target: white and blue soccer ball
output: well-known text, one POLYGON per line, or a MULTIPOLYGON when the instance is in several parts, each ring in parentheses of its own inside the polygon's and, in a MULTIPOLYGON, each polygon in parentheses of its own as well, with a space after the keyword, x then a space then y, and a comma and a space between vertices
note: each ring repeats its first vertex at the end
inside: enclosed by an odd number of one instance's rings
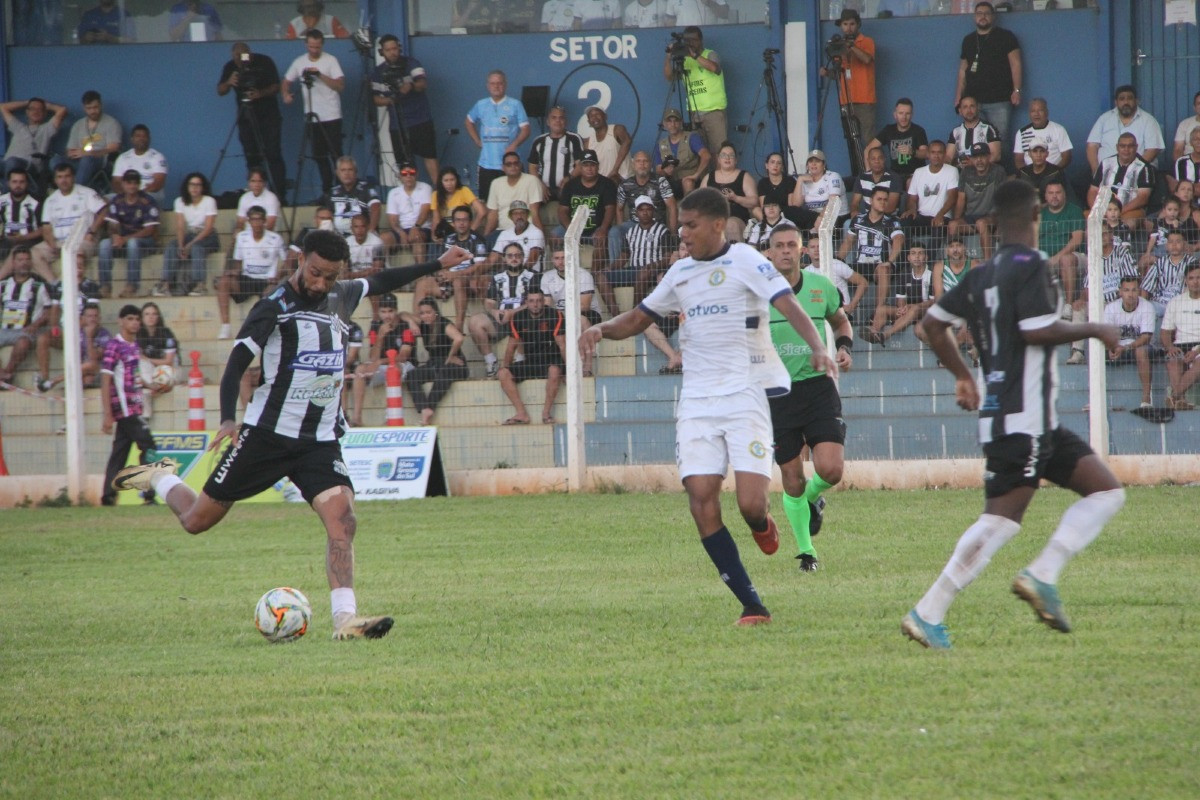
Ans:
POLYGON ((306 596, 299 590, 288 587, 279 587, 266 592, 258 602, 255 613, 255 623, 257 628, 268 641, 274 643, 283 643, 297 640, 307 632, 312 613, 311 605, 306 596))

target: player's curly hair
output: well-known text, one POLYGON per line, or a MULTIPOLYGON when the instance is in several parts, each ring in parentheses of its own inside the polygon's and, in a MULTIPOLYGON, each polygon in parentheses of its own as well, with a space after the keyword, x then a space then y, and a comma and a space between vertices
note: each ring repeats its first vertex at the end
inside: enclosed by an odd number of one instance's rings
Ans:
POLYGON ((345 262, 350 260, 350 252, 348 244, 344 238, 336 231, 318 230, 311 230, 304 238, 303 249, 303 255, 307 256, 314 252, 324 260, 332 262, 345 262))

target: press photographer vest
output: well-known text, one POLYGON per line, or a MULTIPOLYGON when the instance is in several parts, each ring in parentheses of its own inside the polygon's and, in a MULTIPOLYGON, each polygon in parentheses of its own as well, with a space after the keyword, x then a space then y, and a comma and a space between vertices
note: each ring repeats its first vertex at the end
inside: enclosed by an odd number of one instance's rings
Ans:
MULTIPOLYGON (((700 67, 696 59, 689 56, 683 62, 690 107, 692 111, 701 112, 724 110, 727 106, 727 101, 723 76, 700 67)), ((701 52, 701 57, 706 57, 714 51, 706 49, 701 52)))
POLYGON ((676 176, 688 177, 694 174, 699 165, 699 158, 697 153, 693 152, 690 146, 690 136, 689 132, 684 132, 681 140, 676 145, 676 153, 671 151, 670 135, 665 136, 658 142, 661 160, 673 156, 678 159, 679 163, 676 168, 676 176))

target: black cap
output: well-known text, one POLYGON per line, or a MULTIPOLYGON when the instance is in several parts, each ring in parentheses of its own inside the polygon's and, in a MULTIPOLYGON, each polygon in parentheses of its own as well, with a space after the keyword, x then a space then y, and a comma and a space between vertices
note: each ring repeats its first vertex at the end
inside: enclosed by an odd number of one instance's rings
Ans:
POLYGON ((395 310, 398 308, 398 301, 394 294, 390 293, 385 293, 379 296, 379 306, 382 308, 387 308, 395 310))
POLYGON ((972 157, 977 156, 990 156, 991 152, 989 146, 985 143, 977 142, 972 144, 969 151, 969 155, 972 157))
POLYGON ((852 20, 861 24, 861 18, 859 12, 853 9, 847 8, 842 11, 838 21, 840 23, 848 20, 852 20))
POLYGON ((122 181, 136 181, 141 182, 141 175, 137 170, 129 169, 122 174, 122 181))
POLYGON ((120 310, 118 317, 120 318, 124 318, 128 316, 136 316, 140 317, 140 310, 137 305, 129 304, 125 304, 120 310))
POLYGON ((581 163, 594 163, 598 164, 598 157, 595 150, 587 149, 583 151, 579 161, 581 163))

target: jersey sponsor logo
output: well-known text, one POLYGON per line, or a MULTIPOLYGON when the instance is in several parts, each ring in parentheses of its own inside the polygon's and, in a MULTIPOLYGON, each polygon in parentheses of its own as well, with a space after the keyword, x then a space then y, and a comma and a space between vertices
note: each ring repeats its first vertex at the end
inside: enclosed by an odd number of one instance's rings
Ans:
POLYGON ((778 274, 778 270, 770 263, 764 262, 757 265, 757 270, 762 274, 768 277, 772 277, 774 274, 778 274))
POLYGON ((755 440, 749 444, 748 449, 749 452, 753 457, 761 459, 767 457, 768 449, 762 442, 755 440))
POLYGON ((708 281, 710 285, 715 286, 721 285, 725 281, 726 275, 723 269, 715 269, 709 276, 708 281))
POLYGON ((297 354, 289 366, 294 370, 322 371, 337 370, 342 370, 344 363, 344 351, 339 349, 328 351, 303 351, 297 354))
POLYGON ((349 472, 344 462, 340 459, 335 459, 332 463, 332 467, 333 471, 345 477, 349 477, 349 472))
POLYGON ((236 441, 220 464, 213 477, 214 483, 221 484, 227 476, 229 469, 237 456, 248 435, 250 429, 246 427, 242 427, 236 441))
POLYGON ((691 318, 702 316, 708 316, 728 313, 729 309, 727 305, 719 304, 713 304, 709 305, 697 305, 690 308, 685 311, 686 317, 691 318))
POLYGON ((812 351, 810 346, 806 344, 788 343, 781 343, 776 345, 776 349, 779 356, 783 357, 796 356, 810 356, 812 351))
POLYGON ((316 378, 310 386, 293 388, 288 392, 288 400, 305 401, 324 408, 339 397, 342 382, 330 375, 323 375, 316 378))

